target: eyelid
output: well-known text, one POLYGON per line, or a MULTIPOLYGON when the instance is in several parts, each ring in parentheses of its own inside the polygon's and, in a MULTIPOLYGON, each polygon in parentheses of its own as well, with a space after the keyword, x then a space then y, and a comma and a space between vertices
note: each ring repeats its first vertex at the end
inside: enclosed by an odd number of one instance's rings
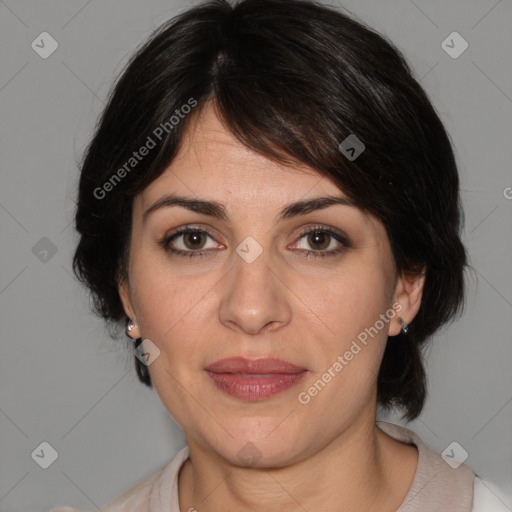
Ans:
POLYGON ((336 228, 326 225, 319 224, 315 224, 306 228, 297 235, 297 239, 301 238, 306 234, 316 231, 320 231, 325 232, 335 237, 342 243, 348 247, 352 246, 348 236, 341 231, 336 228))
MULTIPOLYGON (((319 224, 316 224, 302 229, 300 233, 294 237, 295 241, 292 245, 294 245, 307 234, 317 231, 323 232, 335 239, 338 243, 342 245, 342 248, 327 250, 329 251, 298 249, 297 252, 302 253, 306 253, 306 256, 334 256, 342 252, 346 249, 352 247, 352 244, 347 236, 341 231, 331 226, 319 224)), ((169 234, 167 234, 160 240, 158 245, 162 246, 167 252, 182 256, 189 255, 190 257, 199 256, 203 257, 207 253, 211 253, 212 249, 200 250, 187 250, 173 249, 168 246, 170 242, 181 235, 192 232, 206 233, 211 238, 218 243, 216 239, 216 235, 207 227, 203 225, 190 224, 179 227, 169 234)), ((225 248, 225 244, 220 244, 221 248, 225 248)))
MULTIPOLYGON (((205 233, 211 238, 218 243, 216 240, 216 235, 209 228, 202 225, 192 225, 188 224, 173 230, 170 234, 166 234, 160 242, 165 248, 172 239, 184 234, 192 232, 205 233)), ((191 251, 183 251, 185 252, 198 253, 202 251, 191 251)), ((225 247, 224 244, 220 244, 221 248, 225 247)))

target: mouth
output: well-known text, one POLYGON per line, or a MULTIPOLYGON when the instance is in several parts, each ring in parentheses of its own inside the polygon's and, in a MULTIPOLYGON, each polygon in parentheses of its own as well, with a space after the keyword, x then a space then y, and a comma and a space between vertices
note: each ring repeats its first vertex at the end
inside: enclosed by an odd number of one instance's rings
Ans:
POLYGON ((205 373, 211 378, 218 389, 229 395, 243 400, 256 401, 267 399, 291 388, 299 383, 309 371, 305 368, 288 362, 273 358, 247 359, 240 357, 218 360, 204 369, 205 373))

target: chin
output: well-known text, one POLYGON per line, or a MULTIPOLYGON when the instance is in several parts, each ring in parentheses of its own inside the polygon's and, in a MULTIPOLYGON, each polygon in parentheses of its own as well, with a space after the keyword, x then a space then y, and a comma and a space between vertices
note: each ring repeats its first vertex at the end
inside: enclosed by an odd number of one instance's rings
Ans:
POLYGON ((240 447, 237 451, 232 451, 232 447, 226 447, 226 452, 220 454, 233 465, 241 467, 256 468, 273 468, 286 466, 294 462, 299 455, 292 452, 292 444, 289 449, 281 444, 279 447, 268 443, 264 445, 251 441, 245 443, 241 442, 240 447))
POLYGON ((217 439, 216 443, 209 443, 209 448, 215 451, 222 457, 235 466, 260 468, 285 466, 296 461, 300 460, 304 445, 304 439, 300 436, 294 436, 292 432, 283 428, 281 432, 277 433, 283 426, 276 427, 279 423, 274 420, 269 428, 260 428, 256 430, 238 429, 232 428, 228 429, 230 434, 222 435, 222 440, 217 439))

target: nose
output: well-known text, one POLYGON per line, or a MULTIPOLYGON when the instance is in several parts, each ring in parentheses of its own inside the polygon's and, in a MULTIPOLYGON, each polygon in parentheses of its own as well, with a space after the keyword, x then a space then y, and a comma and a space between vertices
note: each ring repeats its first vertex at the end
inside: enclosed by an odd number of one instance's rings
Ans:
POLYGON ((259 333, 277 329, 289 323, 291 318, 291 311, 290 300, 293 294, 286 284, 283 269, 278 265, 277 260, 271 261, 269 251, 264 250, 253 262, 236 254, 234 258, 234 268, 226 277, 219 309, 219 320, 228 327, 249 334, 255 335, 259 333))

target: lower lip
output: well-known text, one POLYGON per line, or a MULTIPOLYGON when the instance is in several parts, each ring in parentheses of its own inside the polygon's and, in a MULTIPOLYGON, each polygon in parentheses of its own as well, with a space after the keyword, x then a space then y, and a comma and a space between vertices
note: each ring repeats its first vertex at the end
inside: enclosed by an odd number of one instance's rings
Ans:
POLYGON ((300 382, 307 372, 303 371, 299 373, 285 374, 246 375, 229 373, 216 373, 206 370, 205 371, 219 389, 234 397, 254 401, 267 399, 294 386, 300 382))

